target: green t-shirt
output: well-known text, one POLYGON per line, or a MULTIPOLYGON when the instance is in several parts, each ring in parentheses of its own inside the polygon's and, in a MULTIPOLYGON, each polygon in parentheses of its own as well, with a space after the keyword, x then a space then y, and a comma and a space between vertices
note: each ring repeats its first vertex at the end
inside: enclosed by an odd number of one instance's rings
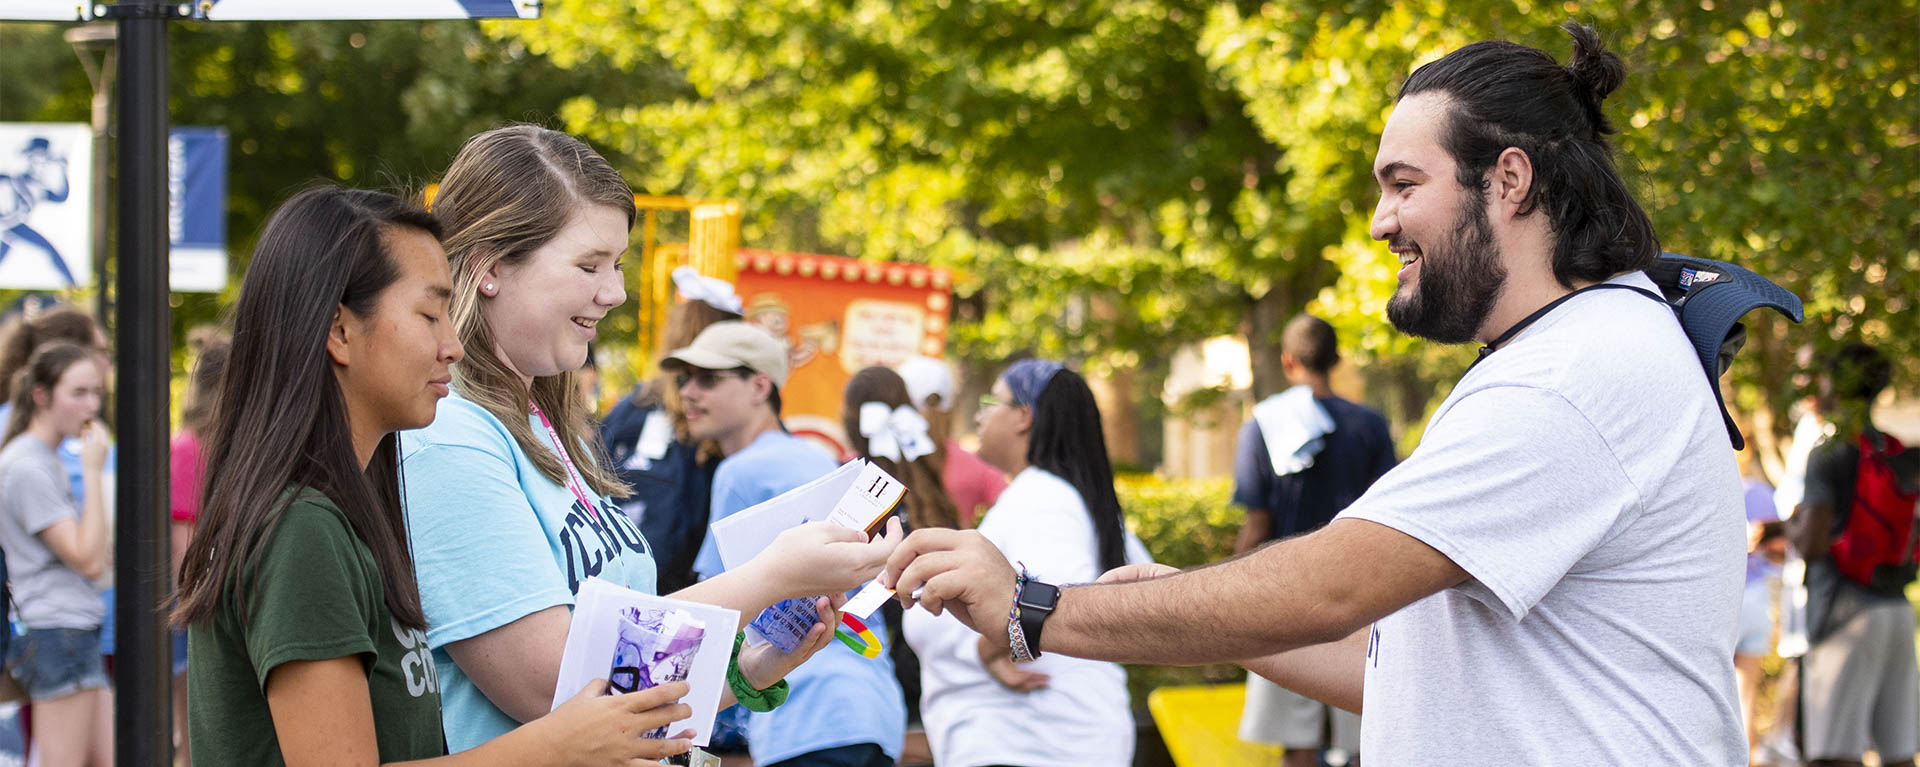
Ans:
POLYGON ((245 627, 241 625, 229 590, 214 619, 190 626, 188 680, 191 734, 195 762, 204 765, 285 765, 264 694, 269 671, 285 662, 359 656, 366 670, 381 762, 426 758, 445 754, 437 674, 423 632, 397 625, 384 601, 382 579, 370 551, 332 501, 309 490, 286 508, 263 550, 245 627))

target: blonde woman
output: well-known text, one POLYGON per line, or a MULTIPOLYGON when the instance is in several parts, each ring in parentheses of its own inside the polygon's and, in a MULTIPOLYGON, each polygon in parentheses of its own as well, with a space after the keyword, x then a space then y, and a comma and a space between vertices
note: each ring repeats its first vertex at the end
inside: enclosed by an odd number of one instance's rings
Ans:
MULTIPOLYGON (((551 705, 575 592, 585 579, 597 576, 647 593, 656 590, 656 567, 649 545, 614 500, 630 494, 607 463, 572 378, 585 362, 597 323, 626 301, 621 271, 635 212, 631 190, 609 164, 580 141, 557 132, 523 124, 490 131, 468 141, 441 182, 434 211, 445 224, 454 282, 452 318, 466 354, 431 426, 406 434, 403 464, 409 529, 442 695, 447 745, 458 753, 546 712, 551 705)), ((862 534, 818 524, 791 531, 751 564, 673 595, 738 609, 746 620, 782 599, 841 593, 873 577, 899 535, 868 542, 862 534)), ((764 711, 784 700, 784 674, 827 643, 838 618, 832 600, 818 599, 821 622, 790 656, 767 644, 741 652, 727 698, 764 711)))

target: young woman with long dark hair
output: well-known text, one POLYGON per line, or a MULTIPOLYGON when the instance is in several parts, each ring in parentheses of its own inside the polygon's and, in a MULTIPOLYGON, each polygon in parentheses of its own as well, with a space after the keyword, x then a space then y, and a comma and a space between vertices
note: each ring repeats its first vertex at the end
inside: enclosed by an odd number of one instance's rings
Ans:
MULTIPOLYGON (((1126 529, 1114 488, 1098 407, 1084 379, 1058 362, 1032 359, 1016 362, 998 379, 976 413, 981 458, 1014 478, 981 521, 978 531, 1036 578, 1051 583, 1083 583, 1125 564, 1151 561, 1144 548, 1126 529)), ((950 615, 935 616, 920 609, 905 614, 905 633, 922 660, 922 717, 937 763, 944 765, 1021 765, 1025 767, 1124 767, 1132 762, 1134 729, 1124 671, 1116 664, 1049 654, 1016 667, 1004 642, 988 642, 950 615)))
MULTIPOLYGON (((405 434, 404 466, 408 518, 431 646, 446 693, 444 722, 451 750, 462 751, 546 712, 551 705, 578 587, 593 576, 642 592, 659 593, 652 547, 614 500, 631 494, 610 466, 574 382, 600 321, 627 301, 622 272, 636 210, 632 190, 606 160, 574 137, 526 124, 484 132, 464 145, 441 181, 433 211, 444 223, 453 281, 451 319, 466 353, 431 426, 405 434)), ((838 618, 832 598, 872 578, 900 535, 870 541, 860 532, 815 522, 784 534, 749 565, 688 587, 672 596, 737 609, 745 621, 784 599, 816 597, 819 622, 790 655, 770 643, 743 649, 737 658, 738 684, 722 694, 723 707, 739 700, 765 711, 785 700, 785 674, 829 643, 838 618)))
POLYGON ((33 703, 32 734, 43 766, 111 765, 113 699, 100 649, 105 606, 92 582, 106 573, 110 559, 108 525, 102 499, 102 474, 108 450, 103 430, 94 422, 100 410, 104 373, 101 357, 93 349, 66 341, 53 341, 39 346, 13 376, 11 406, 0 456, 0 546, 4 551, 18 617, 27 629, 9 648, 8 668, 33 703), (63 441, 80 438, 83 492, 76 498, 56 452, 63 441))
MULTIPOLYGON (((388 194, 322 188, 300 193, 278 209, 263 231, 232 313, 234 345, 205 439, 207 473, 198 530, 183 560, 178 618, 190 631, 189 693, 194 754, 202 765, 369 765, 442 757, 439 682, 425 644, 426 617, 420 605, 401 505, 397 431, 428 424, 462 350, 448 317, 451 282, 434 218, 388 194)), ((637 735, 686 715, 683 683, 621 696, 595 697, 603 683, 544 718, 464 754, 445 758, 444 764, 626 765, 685 751, 685 740, 643 740, 637 735)))

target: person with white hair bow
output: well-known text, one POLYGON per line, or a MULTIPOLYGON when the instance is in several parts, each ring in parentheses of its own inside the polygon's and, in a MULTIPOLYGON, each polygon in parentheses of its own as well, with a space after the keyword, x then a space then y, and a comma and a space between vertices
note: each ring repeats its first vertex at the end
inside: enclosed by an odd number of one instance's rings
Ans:
POLYGON ((939 468, 945 490, 957 509, 960 528, 973 528, 979 514, 996 503, 1008 483, 1007 477, 949 436, 952 406, 957 400, 955 379, 948 363, 931 357, 917 356, 904 361, 895 370, 904 382, 912 404, 929 423, 929 431, 935 450, 930 460, 939 468))
POLYGON ((892 406, 880 401, 867 401, 859 405, 859 433, 867 439, 869 453, 876 457, 882 457, 898 462, 909 462, 934 453, 936 448, 928 432, 929 422, 917 411, 908 405, 892 406))
MULTIPOLYGON (((911 384, 894 371, 883 367, 870 367, 856 372, 844 390, 842 420, 853 454, 870 460, 900 481, 907 488, 903 501, 909 528, 962 528, 961 512, 945 489, 939 461, 939 443, 930 432, 928 420, 912 407, 923 400, 909 395, 911 384)), ((909 723, 919 721, 922 684, 921 662, 907 641, 892 641, 886 647, 902 691, 909 723)), ((881 611, 890 637, 903 637, 902 611, 898 603, 890 600, 881 611)))

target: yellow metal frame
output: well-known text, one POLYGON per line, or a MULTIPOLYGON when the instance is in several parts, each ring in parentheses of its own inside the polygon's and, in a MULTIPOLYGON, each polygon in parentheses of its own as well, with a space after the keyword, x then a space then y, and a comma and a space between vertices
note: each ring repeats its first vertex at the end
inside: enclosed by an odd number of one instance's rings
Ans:
POLYGON ((730 199, 709 199, 678 196, 636 194, 635 203, 641 214, 641 267, 639 274, 638 338, 642 347, 634 357, 641 364, 640 376, 648 375, 664 338, 668 316, 676 300, 671 274, 680 265, 691 265, 703 275, 735 282, 737 277, 736 256, 739 250, 742 209, 738 201, 730 199), (691 214, 686 240, 681 242, 661 242, 659 216, 664 211, 683 211, 691 214))

